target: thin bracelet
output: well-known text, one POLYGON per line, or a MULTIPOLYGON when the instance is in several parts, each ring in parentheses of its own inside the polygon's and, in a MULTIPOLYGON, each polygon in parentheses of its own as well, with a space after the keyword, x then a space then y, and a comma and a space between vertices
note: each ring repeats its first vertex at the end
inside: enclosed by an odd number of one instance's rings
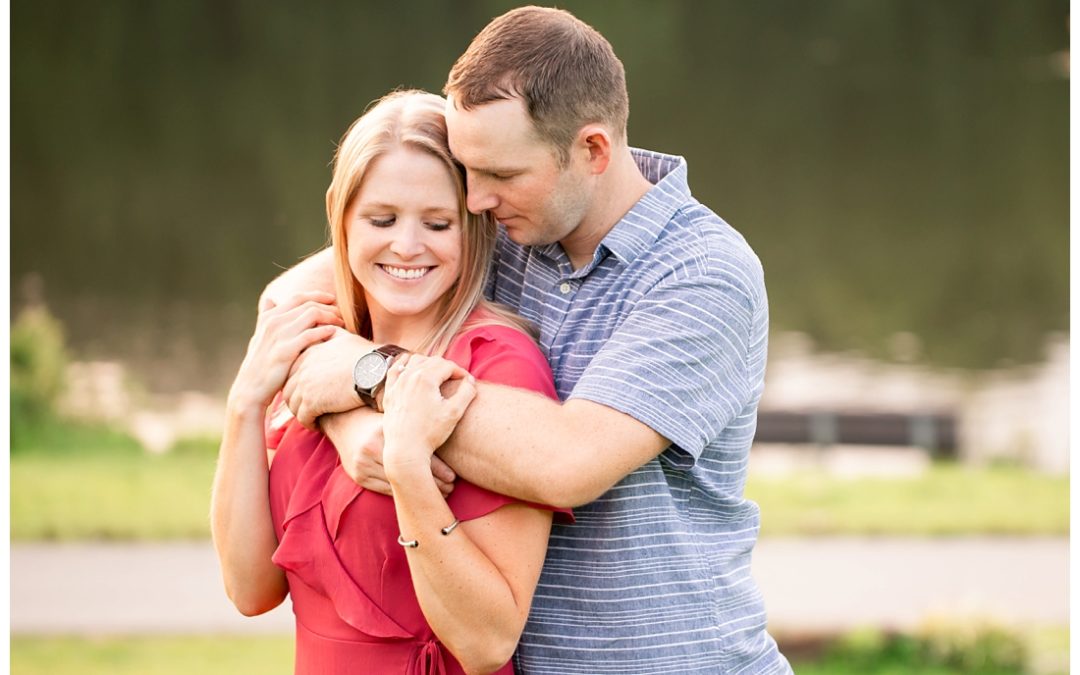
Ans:
MULTIPOLYGON (((397 543, 402 546, 408 548, 419 548, 419 540, 404 540, 403 536, 399 534, 397 539, 397 543)), ((450 534, 461 522, 456 518, 450 525, 439 529, 444 536, 450 534)))

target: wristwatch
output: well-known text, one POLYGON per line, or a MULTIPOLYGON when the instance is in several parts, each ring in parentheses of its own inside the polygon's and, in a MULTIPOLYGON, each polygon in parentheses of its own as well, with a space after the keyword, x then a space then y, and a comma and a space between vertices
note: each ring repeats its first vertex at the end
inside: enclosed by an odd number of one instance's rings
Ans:
POLYGON ((385 344, 361 356, 354 365, 353 373, 354 387, 357 394, 366 405, 380 412, 382 411, 377 401, 376 396, 384 385, 389 367, 395 356, 408 352, 404 348, 391 344, 385 344))

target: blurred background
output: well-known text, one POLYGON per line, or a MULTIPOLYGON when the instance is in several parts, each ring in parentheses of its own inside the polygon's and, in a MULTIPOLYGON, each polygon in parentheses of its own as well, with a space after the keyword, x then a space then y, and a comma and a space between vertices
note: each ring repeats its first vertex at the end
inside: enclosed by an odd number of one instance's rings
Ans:
MULTIPOLYGON (((770 610, 771 629, 803 672, 1066 672, 1068 659, 1065 555, 1068 535, 1069 7, 1066 0, 760 0, 578 1, 559 3, 606 35, 627 68, 632 145, 686 156, 693 193, 745 235, 763 261, 772 310, 770 364, 748 494, 763 507, 762 539, 754 565, 770 610), (1037 586, 1017 586, 1016 566, 1031 571, 1037 586)), ((218 587, 202 607, 183 567, 167 578, 160 570, 182 559, 217 583, 205 516, 224 398, 254 323, 256 299, 265 282, 327 242, 323 202, 334 144, 369 103, 396 86, 440 91, 450 65, 487 21, 517 4, 492 0, 322 3, 14 0, 11 5, 12 666, 14 672, 291 672, 288 609, 254 621, 234 617, 218 587), (114 622, 95 612, 85 626, 60 596, 96 590, 104 595, 81 606, 136 597, 114 622), (81 559, 70 593, 54 582, 81 559), (106 576, 122 564, 127 587, 106 576)))

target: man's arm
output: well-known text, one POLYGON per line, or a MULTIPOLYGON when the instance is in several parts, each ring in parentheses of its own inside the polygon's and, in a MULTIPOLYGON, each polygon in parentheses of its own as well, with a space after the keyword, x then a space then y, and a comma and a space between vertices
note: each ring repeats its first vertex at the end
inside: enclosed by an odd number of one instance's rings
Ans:
POLYGON ((259 299, 259 310, 262 311, 279 304, 287 298, 309 291, 324 291, 335 295, 335 286, 332 249, 328 247, 310 256, 284 272, 267 285, 259 299))
POLYGON ((573 399, 561 404, 541 396, 509 387, 479 383, 477 395, 449 441, 438 453, 461 476, 488 489, 529 501, 560 507, 576 507, 593 501, 624 477, 660 454, 671 443, 647 425, 610 407, 587 400, 573 399))
POLYGON ((462 476, 485 487, 518 497, 564 507, 588 503, 671 446, 670 457, 675 465, 689 469, 709 444, 760 394, 758 359, 762 358, 767 324, 763 294, 759 294, 761 269, 747 259, 745 269, 681 270, 650 289, 596 353, 564 403, 549 402, 511 389, 481 385, 474 401, 441 455, 462 476))

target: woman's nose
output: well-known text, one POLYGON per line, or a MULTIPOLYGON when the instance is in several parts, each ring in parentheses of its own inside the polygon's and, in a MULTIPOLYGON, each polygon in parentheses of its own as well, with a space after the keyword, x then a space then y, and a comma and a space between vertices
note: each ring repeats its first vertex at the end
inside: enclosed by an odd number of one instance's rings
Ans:
POLYGON ((404 259, 408 259, 419 255, 423 253, 425 249, 423 241, 423 233, 418 225, 410 223, 402 223, 403 227, 395 228, 394 236, 389 249, 396 255, 404 259))

